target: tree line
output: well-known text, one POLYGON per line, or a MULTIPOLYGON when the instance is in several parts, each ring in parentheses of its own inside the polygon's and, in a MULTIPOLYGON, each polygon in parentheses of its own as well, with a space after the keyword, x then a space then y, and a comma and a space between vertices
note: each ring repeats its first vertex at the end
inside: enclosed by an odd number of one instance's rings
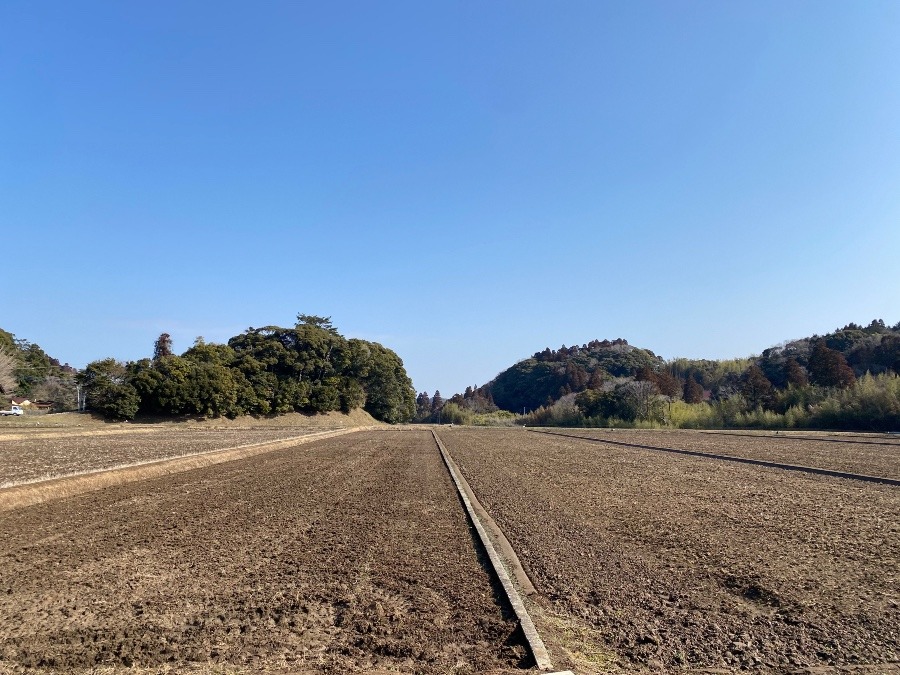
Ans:
POLYGON ((485 385, 473 385, 445 400, 440 393, 415 392, 398 355, 377 343, 342 337, 327 318, 300 314, 294 327, 250 328, 220 345, 199 339, 181 355, 173 353, 171 337, 164 333, 155 342, 152 357, 125 363, 111 357, 90 363, 81 373, 49 356, 37 345, 0 329, 0 393, 52 401, 56 410, 75 410, 79 386, 89 409, 112 418, 191 415, 209 417, 364 409, 379 420, 483 424, 590 425, 714 427, 730 426, 799 427, 893 430, 900 428, 900 323, 889 327, 880 319, 865 325, 851 323, 828 334, 784 342, 753 357, 726 360, 674 359, 669 361, 620 339, 543 350, 511 366, 485 385))
POLYGON ((327 317, 300 314, 293 328, 273 326, 250 328, 222 344, 208 343, 200 338, 180 356, 173 353, 170 335, 164 333, 156 340, 152 357, 126 363, 109 358, 90 363, 76 378, 84 389, 88 408, 110 418, 131 419, 137 416, 168 416, 235 417, 241 415, 269 415, 293 412, 316 413, 363 408, 376 419, 391 423, 408 421, 415 413, 415 392, 401 360, 393 351, 375 342, 342 337, 327 317))

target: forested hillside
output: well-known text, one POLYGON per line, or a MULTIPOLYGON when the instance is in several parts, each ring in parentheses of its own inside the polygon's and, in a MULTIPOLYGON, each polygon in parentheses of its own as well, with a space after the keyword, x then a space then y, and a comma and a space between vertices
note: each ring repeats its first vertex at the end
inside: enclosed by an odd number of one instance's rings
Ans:
POLYGON ((12 333, 0 329, 0 393, 5 397, 16 395, 34 400, 51 401, 57 410, 73 409, 76 404, 76 390, 74 378, 76 369, 48 355, 39 345, 17 337, 12 333))
POLYGON ((793 340, 768 349, 758 356, 720 361, 687 359, 664 360, 647 349, 636 348, 623 339, 598 341, 556 350, 544 349, 506 369, 487 384, 438 402, 423 391, 417 399, 417 418, 423 420, 470 421, 479 414, 487 421, 510 420, 515 413, 518 423, 558 425, 664 425, 694 427, 749 426, 793 428, 804 426, 884 430, 900 428, 900 323, 889 328, 881 319, 864 326, 851 323, 829 334, 793 340))
POLYGON ((657 369, 663 367, 663 360, 651 351, 634 347, 621 338, 613 341, 594 341, 582 346, 562 347, 555 351, 548 348, 518 363, 501 373, 484 388, 485 393, 489 393, 499 408, 511 411, 532 410, 542 405, 548 405, 568 394, 598 387, 611 377, 626 377, 634 374, 643 368, 657 369))
POLYGON ((201 339, 180 356, 173 353, 170 336, 162 334, 155 344, 153 357, 123 364, 112 358, 92 362, 77 376, 86 393, 88 408, 110 417, 130 419, 138 415, 157 416, 194 415, 208 417, 278 414, 297 411, 313 413, 363 408, 377 419, 395 424, 412 418, 416 396, 401 360, 394 352, 377 343, 342 337, 327 318, 300 314, 293 329, 274 326, 251 328, 223 344, 208 343, 201 339))

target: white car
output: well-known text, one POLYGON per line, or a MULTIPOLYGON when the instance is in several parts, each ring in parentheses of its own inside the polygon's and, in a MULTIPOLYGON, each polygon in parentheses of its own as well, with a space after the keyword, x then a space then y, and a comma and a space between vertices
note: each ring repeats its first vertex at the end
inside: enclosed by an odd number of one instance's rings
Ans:
POLYGON ((16 405, 12 405, 9 410, 4 410, 0 411, 0 415, 5 416, 13 415, 20 416, 24 414, 23 410, 20 406, 16 405))

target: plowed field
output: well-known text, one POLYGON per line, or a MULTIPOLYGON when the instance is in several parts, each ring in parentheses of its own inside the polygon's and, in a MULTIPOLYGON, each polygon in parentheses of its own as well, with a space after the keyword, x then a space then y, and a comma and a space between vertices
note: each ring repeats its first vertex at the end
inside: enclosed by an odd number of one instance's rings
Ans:
POLYGON ((45 432, 29 429, 24 432, 0 434, 0 488, 18 484, 183 456, 263 442, 296 437, 316 432, 321 429, 180 429, 169 426, 157 428, 140 427, 132 431, 45 432))
POLYGON ((635 444, 680 449, 820 468, 896 479, 900 479, 900 439, 890 436, 837 435, 830 437, 800 433, 753 433, 692 431, 685 430, 669 431, 616 430, 587 429, 568 430, 554 430, 562 433, 635 444))
POLYGON ((526 656, 512 621, 495 594, 449 478, 428 431, 358 433, 161 478, 104 489, 87 495, 0 513, 0 672, 317 672, 500 673, 518 667, 526 656))
MULTIPOLYGON (((897 672, 900 655, 900 490, 896 487, 544 435, 521 430, 481 430, 453 428, 439 433, 482 503, 507 534, 545 602, 537 622, 578 661, 577 673, 646 670, 654 672, 837 672, 868 665, 864 672, 897 672)), ((670 435, 657 433, 640 437, 652 446, 674 443, 670 435)), ((882 471, 866 461, 853 460, 853 466, 870 473, 882 471)), ((828 443, 833 460, 839 451, 828 443)), ((685 435, 685 447, 696 449, 685 435)))

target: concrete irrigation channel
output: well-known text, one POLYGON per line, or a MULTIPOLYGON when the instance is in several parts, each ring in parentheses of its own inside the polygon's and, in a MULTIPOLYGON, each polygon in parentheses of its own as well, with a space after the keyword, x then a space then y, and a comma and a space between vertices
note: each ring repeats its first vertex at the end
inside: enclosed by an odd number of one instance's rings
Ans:
POLYGON ((33 673, 65 672, 154 673, 169 668, 172 672, 373 673, 510 673, 540 670, 503 590, 484 558, 452 481, 429 430, 360 432, 128 483, 0 512, 0 672, 33 673))
POLYGON ((538 669, 551 670, 553 666, 549 653, 530 616, 520 593, 506 569, 507 565, 511 567, 520 584, 527 591, 534 592, 533 586, 522 569, 517 557, 505 536, 483 509, 468 484, 462 476, 436 432, 432 433, 446 465, 453 479, 471 522, 478 533, 480 540, 488 555, 493 570, 502 587, 507 600, 514 611, 538 669), (493 539, 502 541, 501 550, 508 552, 505 561, 494 546, 493 539))

